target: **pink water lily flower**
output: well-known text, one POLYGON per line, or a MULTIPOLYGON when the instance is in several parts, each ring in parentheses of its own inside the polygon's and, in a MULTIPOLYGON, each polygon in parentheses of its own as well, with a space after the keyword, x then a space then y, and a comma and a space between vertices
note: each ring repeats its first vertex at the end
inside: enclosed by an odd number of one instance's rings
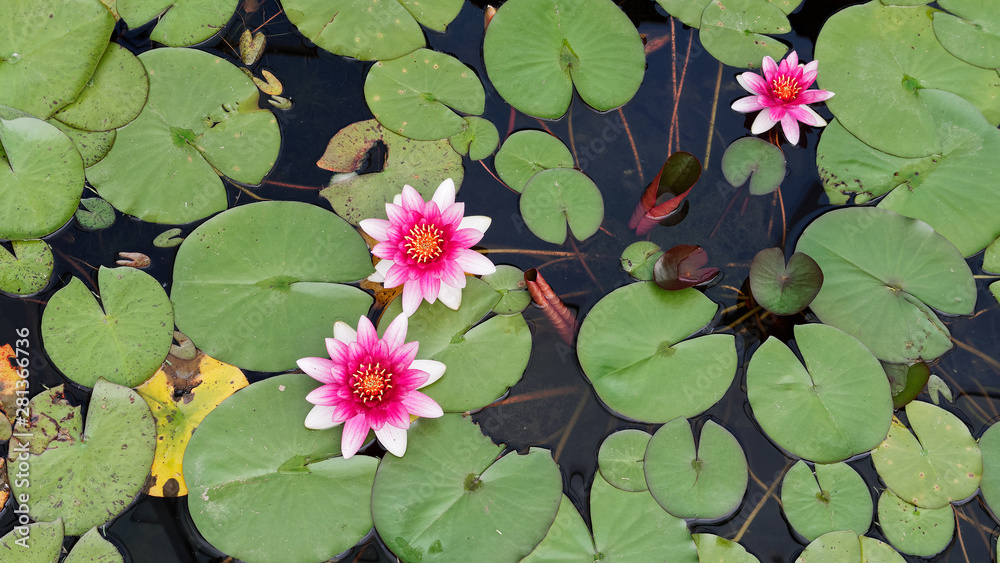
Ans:
POLYGON ((383 448, 398 457, 405 453, 411 416, 433 418, 442 416, 443 410, 434 400, 417 390, 438 380, 445 371, 445 364, 434 360, 417 360, 418 342, 404 342, 408 325, 408 317, 400 314, 389 324, 381 340, 368 317, 360 317, 357 332, 344 322, 334 323, 334 338, 326 338, 329 359, 313 357, 297 360, 302 371, 324 384, 307 395, 306 400, 315 405, 305 419, 305 426, 311 429, 325 429, 344 424, 341 446, 343 458, 350 458, 359 450, 371 428, 383 448))
POLYGON ((834 96, 832 92, 816 89, 808 89, 817 77, 818 61, 813 61, 805 65, 799 64, 797 53, 793 51, 779 65, 770 57, 764 57, 762 65, 764 77, 752 72, 745 72, 736 77, 743 89, 754 95, 735 100, 731 108, 742 113, 762 110, 755 119, 751 127, 751 132, 756 135, 767 131, 780 122, 786 138, 793 145, 799 142, 799 122, 815 127, 823 127, 828 123, 807 105, 826 100, 834 96))
POLYGON ((488 216, 464 216, 464 203, 455 203, 455 184, 450 178, 439 185, 431 200, 426 202, 415 189, 407 185, 392 203, 385 204, 388 220, 366 219, 359 222, 361 228, 379 242, 371 252, 382 260, 375 266, 376 272, 368 279, 383 283, 387 289, 403 285, 402 306, 405 315, 412 315, 423 300, 433 303, 439 298, 449 308, 457 310, 461 304, 461 291, 466 285, 465 274, 482 275, 494 273, 496 269, 492 261, 470 248, 480 241, 492 221, 488 216))

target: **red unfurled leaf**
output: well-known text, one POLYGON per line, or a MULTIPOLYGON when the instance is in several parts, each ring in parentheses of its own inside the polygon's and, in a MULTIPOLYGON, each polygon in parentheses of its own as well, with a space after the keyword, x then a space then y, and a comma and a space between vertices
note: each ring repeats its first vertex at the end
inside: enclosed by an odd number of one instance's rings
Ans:
POLYGON ((573 340, 576 327, 575 315, 570 311, 550 287, 537 269, 532 268, 524 272, 524 277, 528 291, 533 301, 545 314, 567 345, 571 345, 573 340))
POLYGON ((680 151, 670 156, 657 175, 646 189, 629 222, 629 228, 636 229, 637 235, 643 235, 650 231, 656 224, 677 210, 700 177, 701 165, 697 158, 686 152, 680 151), (668 194, 673 196, 656 203, 668 194))
POLYGON ((704 268, 708 260, 707 253, 698 245, 677 245, 664 253, 654 266, 654 281, 662 288, 668 290, 678 290, 703 284, 709 282, 717 276, 719 272, 718 268, 704 268))

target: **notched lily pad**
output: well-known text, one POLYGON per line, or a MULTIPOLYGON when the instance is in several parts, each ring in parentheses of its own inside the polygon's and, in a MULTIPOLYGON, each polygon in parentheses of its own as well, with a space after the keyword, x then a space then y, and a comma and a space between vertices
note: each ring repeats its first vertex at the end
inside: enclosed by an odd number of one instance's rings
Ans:
POLYGON ((620 260, 621 260, 622 268, 634 278, 641 281, 648 281, 653 279, 654 275, 654 268, 656 263, 663 254, 663 250, 657 244, 650 241, 638 241, 629 245, 622 253, 620 260))
POLYGON ((145 68, 136 56, 127 49, 115 43, 109 43, 93 75, 73 102, 64 107, 52 117, 74 128, 87 131, 108 131, 124 126, 137 117, 146 101, 149 88, 149 83, 145 68))
POLYGON ((471 160, 481 160, 487 157, 495 151, 499 143, 499 134, 494 124, 488 120, 478 117, 470 116, 464 118, 467 124, 464 130, 448 140, 451 145, 459 154, 467 154, 471 160))
POLYGON ((51 249, 46 242, 39 240, 27 240, 11 242, 13 253, 9 252, 6 248, 0 247, 0 291, 20 295, 28 295, 40 292, 47 286, 53 272, 54 260, 51 249))
POLYGON ((707 51, 723 63, 740 68, 759 68, 764 57, 770 56, 777 61, 788 51, 786 44, 768 36, 787 33, 791 30, 786 14, 777 4, 766 0, 710 0, 701 16, 700 38, 707 51))
POLYGON ((624 429, 616 432, 608 436, 601 444, 598 454, 598 463, 601 476, 610 484, 624 491, 635 492, 648 490, 643 467, 643 462, 647 446, 652 435, 644 431, 635 429, 624 429))
POLYGON ((560 139, 544 131, 532 130, 522 130, 514 133, 507 138, 494 159, 494 165, 499 176, 512 190, 521 193, 530 178, 543 170, 555 168, 573 168, 574 164, 573 157, 570 151, 560 139))
POLYGON ((218 33, 232 17, 238 5, 235 0, 195 0, 180 2, 173 0, 116 0, 116 8, 120 17, 128 23, 130 28, 138 27, 156 18, 156 23, 150 34, 151 40, 172 47, 186 47, 202 42, 218 33))
POLYGON ((799 312, 809 305, 819 292, 823 282, 823 272, 812 258, 802 253, 793 253, 786 266, 783 253, 780 248, 771 248, 760 251, 752 261, 749 276, 751 291, 756 302, 775 315, 791 315, 799 312))
POLYGON ((115 213, 113 207, 103 199, 99 198, 84 198, 80 202, 84 208, 76 211, 75 216, 80 227, 87 231, 95 231, 104 229, 113 225, 115 221, 115 213))
POLYGON ((785 178, 786 170, 786 164, 784 155, 780 148, 764 140, 754 137, 746 137, 733 142, 726 150, 722 158, 721 167, 726 180, 734 187, 739 187, 750 178, 749 192, 754 195, 762 195, 770 193, 777 189, 785 178))
POLYGON ((825 464, 815 464, 812 469, 804 462, 800 460, 787 471, 782 480, 780 497, 783 513, 794 530, 809 542, 826 533, 839 530, 851 530, 860 535, 866 533, 870 527, 873 504, 870 492, 863 478, 851 467, 845 463, 825 464))
POLYGON ((518 268, 507 265, 497 265, 497 270, 492 274, 485 275, 480 278, 501 295, 501 300, 493 307, 492 312, 502 315, 511 315, 520 314, 531 302, 531 297, 527 291, 523 272, 518 268))
POLYGON ((584 173, 570 168, 554 168, 539 172, 530 178, 524 188, 520 201, 520 210, 525 223, 534 234, 543 240, 555 244, 565 244, 567 232, 567 225, 575 238, 582 241, 596 233, 604 219, 604 202, 600 191, 594 182, 584 173))

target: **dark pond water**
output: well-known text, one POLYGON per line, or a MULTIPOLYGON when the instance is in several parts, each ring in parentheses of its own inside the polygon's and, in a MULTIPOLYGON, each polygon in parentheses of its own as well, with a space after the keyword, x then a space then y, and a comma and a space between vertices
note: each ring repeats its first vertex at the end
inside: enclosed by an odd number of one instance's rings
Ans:
MULTIPOLYGON (((652 46, 644 82, 637 96, 619 111, 599 115, 577 99, 567 116, 556 122, 543 122, 517 113, 513 129, 549 129, 573 148, 579 165, 601 188, 607 209, 602 231, 584 242, 559 247, 542 242, 524 228, 517 206, 517 195, 504 187, 480 162, 468 162, 460 196, 470 213, 493 216, 493 224, 482 243, 495 263, 540 269, 556 292, 582 317, 608 292, 631 281, 619 266, 619 253, 637 238, 625 226, 643 189, 672 150, 685 150, 700 158, 707 169, 690 196, 686 217, 678 225, 654 229, 650 239, 666 248, 681 243, 701 245, 725 276, 705 292, 723 308, 719 326, 730 324, 742 357, 735 381, 722 401, 697 420, 715 419, 734 432, 746 452, 752 476, 744 502, 733 516, 716 524, 695 526, 695 530, 738 540, 763 562, 791 562, 804 546, 788 528, 774 495, 783 472, 791 462, 756 428, 746 401, 743 367, 766 334, 785 335, 789 329, 746 316, 739 295, 753 256, 763 248, 792 245, 806 223, 828 207, 813 160, 819 131, 807 131, 799 147, 785 147, 789 173, 780 196, 750 197, 725 183, 718 166, 725 146, 748 133, 750 119, 728 109, 733 100, 744 95, 733 77, 742 69, 723 67, 702 49, 692 31, 672 22, 649 0, 626 0, 622 5, 652 46)), ((538 309, 524 312, 533 329, 534 345, 529 367, 504 404, 490 407, 473 416, 487 435, 517 450, 536 445, 552 449, 564 476, 564 490, 587 518, 588 492, 596 471, 596 452, 601 441, 614 430, 631 427, 654 431, 654 425, 638 425, 619 419, 603 408, 581 371, 573 349, 565 345, 538 309)), ((266 184, 251 191, 260 198, 298 200, 330 208, 317 194, 331 174, 314 166, 331 136, 348 124, 371 117, 361 94, 367 64, 324 53, 295 33, 282 14, 262 28, 269 40, 262 64, 280 78, 295 104, 292 110, 276 112, 284 139, 282 153, 266 184)), ((56 282, 46 291, 31 300, 0 297, 0 342, 13 341, 15 328, 30 328, 34 392, 65 382, 41 351, 38 334, 44 301, 76 275, 93 286, 97 266, 113 266, 119 251, 142 251, 153 259, 148 271, 168 289, 175 249, 158 249, 150 241, 167 228, 119 216, 111 229, 87 234, 71 223, 50 240, 56 254, 56 282)), ((1000 310, 982 280, 976 316, 948 321, 957 346, 931 368, 953 388, 957 399, 948 408, 967 422, 977 437, 998 415, 997 391, 1000 310)), ((132 562, 157 563, 224 561, 225 557, 202 540, 187 515, 186 500, 143 497, 106 527, 106 532, 132 562)), ((487 89, 486 117, 505 135, 512 120, 510 109, 488 84, 481 60, 483 2, 468 2, 446 35, 429 34, 430 48, 452 54, 478 71, 487 89)), ((990 561, 997 527, 977 499, 957 508, 960 520, 955 541, 936 561, 990 561)), ((795 31, 789 38, 803 60, 811 60, 814 39, 826 17, 849 2, 809 0, 791 19, 795 31)), ((233 46, 244 26, 255 28, 279 10, 274 0, 266 0, 254 14, 238 16, 224 35, 233 46)), ((345 555, 344 561, 392 561, 396 560, 372 538, 345 555)), ((851 462, 877 494, 880 484, 868 456, 851 462)), ((230 185, 230 206, 256 201, 250 195, 230 185)), ((220 40, 204 48, 235 61, 235 53, 220 40)), ((124 39, 137 50, 145 49, 142 29, 129 32, 124 39)), ((8 509, 0 517, 0 534, 10 530, 14 519, 8 509)), ((85 389, 72 388, 74 398, 86 401, 85 389)), ((980 271, 980 257, 971 259, 972 271, 980 271)), ((247 373, 252 382, 270 375, 247 373)), ((876 524, 868 535, 881 538, 876 524)))

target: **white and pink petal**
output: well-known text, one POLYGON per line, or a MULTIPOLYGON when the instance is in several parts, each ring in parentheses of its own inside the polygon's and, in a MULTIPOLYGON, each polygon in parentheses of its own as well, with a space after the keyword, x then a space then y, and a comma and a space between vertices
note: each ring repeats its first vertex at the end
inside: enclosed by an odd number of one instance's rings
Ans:
POLYGON ((425 387, 437 381, 442 377, 446 370, 446 365, 440 361, 424 359, 414 360, 410 365, 410 368, 422 371, 428 374, 428 379, 419 387, 425 387))
POLYGON ((342 422, 335 421, 334 416, 337 407, 325 405, 315 405, 307 415, 304 424, 307 428, 315 430, 321 430, 331 428, 342 422))
POLYGON ((443 411, 440 406, 433 399, 419 391, 411 391, 403 400, 403 404, 411 414, 421 417, 428 418, 436 418, 443 415, 443 411))
POLYGON ((405 453, 407 445, 407 431, 388 424, 375 432, 379 442, 388 452, 398 457, 402 457, 405 453))
POLYGON ((315 357, 308 357, 297 360, 298 367, 311 377, 323 383, 333 383, 335 380, 332 370, 336 364, 333 360, 315 357))
POLYGON ((370 428, 365 413, 360 413, 345 421, 341 444, 343 458, 348 459, 357 453, 363 444, 370 428))

